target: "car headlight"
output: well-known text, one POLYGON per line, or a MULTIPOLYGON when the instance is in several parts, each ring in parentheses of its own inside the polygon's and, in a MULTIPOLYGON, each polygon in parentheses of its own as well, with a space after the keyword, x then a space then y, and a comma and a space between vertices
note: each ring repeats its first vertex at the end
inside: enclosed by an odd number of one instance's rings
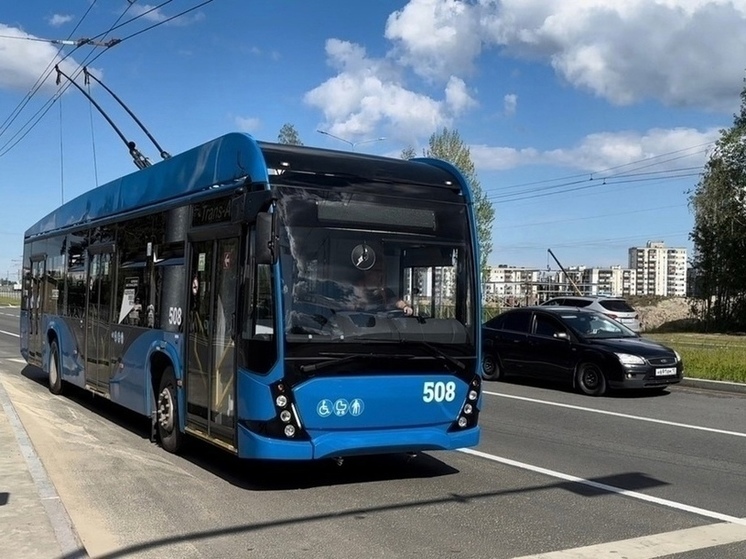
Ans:
POLYGON ((615 353, 621 364, 625 366, 636 365, 645 365, 645 360, 641 357, 637 355, 623 353, 615 353))
POLYGON ((676 358, 678 362, 681 362, 682 360, 680 355, 675 349, 674 352, 676 358))

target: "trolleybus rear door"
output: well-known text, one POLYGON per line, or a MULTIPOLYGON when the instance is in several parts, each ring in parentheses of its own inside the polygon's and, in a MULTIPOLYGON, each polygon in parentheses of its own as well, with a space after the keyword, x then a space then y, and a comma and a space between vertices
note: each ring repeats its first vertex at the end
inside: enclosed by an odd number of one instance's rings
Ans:
POLYGON ((45 259, 42 257, 37 258, 33 258, 31 263, 32 273, 30 289, 29 306, 29 360, 36 364, 41 364, 42 350, 41 316, 43 312, 43 303, 45 296, 44 289, 45 259))
POLYGON ((239 275, 239 237, 225 238, 191 242, 190 285, 187 356, 187 423, 212 439, 233 444, 235 428, 235 344, 236 303, 239 275))
POLYGON ((90 247, 88 286, 88 302, 86 318, 86 382, 91 388, 108 393, 111 373, 111 326, 113 275, 112 264, 113 258, 113 244, 100 247, 90 247))

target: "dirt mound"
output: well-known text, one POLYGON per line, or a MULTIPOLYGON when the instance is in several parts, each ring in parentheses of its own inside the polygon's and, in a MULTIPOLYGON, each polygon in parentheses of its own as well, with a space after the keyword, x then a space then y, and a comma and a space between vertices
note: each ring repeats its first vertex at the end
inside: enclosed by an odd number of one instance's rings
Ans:
POLYGON ((650 331, 670 323, 684 324, 695 320, 690 311, 691 303, 689 299, 681 297, 672 297, 660 301, 653 305, 643 306, 634 306, 639 314, 643 331, 650 331))

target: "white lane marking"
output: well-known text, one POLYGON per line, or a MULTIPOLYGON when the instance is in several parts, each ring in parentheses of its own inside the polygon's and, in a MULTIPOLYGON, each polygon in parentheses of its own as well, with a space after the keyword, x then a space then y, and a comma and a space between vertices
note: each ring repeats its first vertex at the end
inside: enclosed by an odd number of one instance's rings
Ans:
POLYGON ((540 467, 493 455, 469 448, 463 448, 458 451, 510 466, 519 468, 548 476, 592 487, 600 490, 625 496, 674 509, 725 522, 746 526, 746 520, 736 517, 656 497, 637 492, 624 489, 540 467))
POLYGON ((734 543, 746 540, 746 531, 741 525, 727 524, 713 524, 664 533, 588 546, 524 556, 516 559, 623 559, 649 559, 734 543))
POLYGON ((3 334, 15 337, 20 337, 20 335, 12 332, 9 332, 0 330, 0 334, 3 334))
POLYGON ((724 430, 662 420, 596 409, 573 405, 542 400, 493 392, 485 391, 483 393, 495 396, 529 402, 582 411, 648 422, 709 432, 714 433, 746 438, 746 433, 742 432, 724 430))

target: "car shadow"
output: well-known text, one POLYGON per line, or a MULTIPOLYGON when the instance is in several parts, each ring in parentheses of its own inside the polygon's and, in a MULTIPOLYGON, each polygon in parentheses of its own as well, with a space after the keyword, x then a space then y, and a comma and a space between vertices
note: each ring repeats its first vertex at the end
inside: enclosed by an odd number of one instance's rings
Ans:
MULTIPOLYGON (((566 381, 514 376, 509 376, 498 382, 494 382, 486 381, 483 386, 488 391, 492 385, 496 387, 503 383, 554 390, 570 394, 581 394, 575 390, 570 382, 566 381)), ((671 395, 670 389, 671 385, 659 388, 637 389, 608 389, 603 398, 626 399, 640 399, 665 397, 671 395)))

